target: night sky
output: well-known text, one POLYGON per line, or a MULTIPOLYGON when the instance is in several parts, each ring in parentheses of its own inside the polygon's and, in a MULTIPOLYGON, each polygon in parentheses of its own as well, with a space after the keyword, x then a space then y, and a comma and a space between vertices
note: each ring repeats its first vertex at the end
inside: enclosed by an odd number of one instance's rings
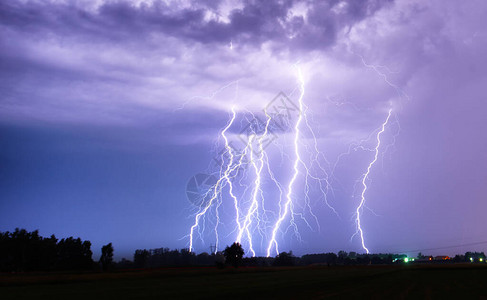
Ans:
MULTIPOLYGON (((121 1, 90 0, 0 1, 0 231, 12 231, 17 227, 40 231, 40 235, 73 236, 92 241, 96 259, 102 245, 113 242, 116 258, 131 257, 135 249, 167 247, 188 248, 190 228, 199 209, 187 199, 186 187, 189 179, 197 173, 206 174, 222 146, 221 131, 229 122, 232 107, 236 108, 238 121, 228 132, 231 139, 236 139, 251 112, 257 114, 282 90, 295 104, 300 94, 296 68, 302 70, 305 90, 303 100, 332 187, 326 196, 338 215, 325 205, 315 188, 309 193, 315 218, 309 218, 310 227, 298 219, 300 240, 286 224, 278 235, 280 250, 303 254, 343 250, 364 252, 355 233, 354 213, 360 197, 360 180, 372 158, 376 132, 392 108, 392 119, 384 131, 378 159, 371 170, 361 222, 370 252, 402 252, 452 255, 471 250, 487 250, 487 244, 432 250, 427 249, 487 241, 487 123, 487 55, 487 3, 483 1, 291 1, 121 1)), ((288 150, 293 131, 288 129, 276 134, 285 154, 280 156, 275 145, 268 149, 275 159, 275 170, 285 186, 289 180, 294 152, 288 150)), ((220 248, 236 240, 232 212, 229 208, 221 214, 220 248)), ((195 252, 209 251, 216 238, 209 229, 195 243, 195 252)), ((302 177, 296 184, 292 200, 302 204, 304 188, 302 177)), ((266 238, 259 238, 256 255, 265 255, 266 238)), ((265 201, 275 208, 276 192, 268 191, 265 201)), ((312 142, 312 135, 303 129, 303 149, 312 142)))

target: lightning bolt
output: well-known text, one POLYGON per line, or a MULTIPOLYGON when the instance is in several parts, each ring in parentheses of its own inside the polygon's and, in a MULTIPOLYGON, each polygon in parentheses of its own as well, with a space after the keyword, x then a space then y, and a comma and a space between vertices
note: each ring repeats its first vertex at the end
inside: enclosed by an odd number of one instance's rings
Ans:
MULTIPOLYGON (((212 196, 204 208, 200 212, 196 214, 194 223, 191 227, 190 232, 190 240, 189 251, 191 252, 193 249, 193 245, 194 231, 199 225, 201 217, 205 215, 212 205, 214 201, 218 201, 217 199, 223 187, 222 183, 228 182, 228 176, 231 171, 233 160, 233 156, 230 152, 231 158, 223 174, 217 181, 215 185, 210 189, 212 192, 212 196)), ((236 113, 234 107, 232 107, 232 117, 226 126, 222 131, 221 134, 225 142, 227 149, 229 148, 228 140, 225 135, 227 131, 232 125, 236 117, 236 113)), ((217 228, 219 223, 218 210, 218 205, 216 209, 217 215, 217 219, 215 227, 216 238, 218 244, 218 235, 217 228)), ((223 167, 223 163, 220 172, 220 174, 223 167)), ((224 154, 222 154, 222 162, 223 158, 224 154)))
POLYGON ((267 257, 269 257, 273 247, 275 247, 277 254, 279 253, 277 240, 276 239, 277 232, 280 228, 281 224, 287 216, 291 210, 291 223, 294 223, 293 215, 292 211, 293 207, 292 199, 293 193, 293 187, 296 180, 299 174, 299 169, 298 167, 302 160, 300 156, 299 146, 300 130, 299 128, 303 118, 302 112, 303 110, 303 99, 305 91, 304 86, 304 81, 301 70, 298 66, 297 68, 298 77, 300 84, 300 96, 298 100, 299 106, 299 115, 294 127, 294 150, 295 158, 293 166, 294 171, 287 188, 286 198, 286 202, 284 204, 284 211, 279 213, 280 215, 272 231, 272 235, 267 250, 267 257))
MULTIPOLYGON (((236 233, 235 242, 241 243, 247 241, 249 249, 248 253, 252 256, 256 256, 255 235, 259 233, 261 244, 266 242, 266 253, 269 257, 273 251, 279 255, 278 231, 286 234, 289 229, 293 230, 296 238, 301 242, 301 236, 297 226, 301 221, 313 231, 313 227, 307 219, 308 214, 312 217, 320 230, 319 221, 311 206, 311 198, 312 183, 316 183, 324 203, 338 216, 337 212, 328 201, 327 195, 332 190, 326 168, 332 168, 323 153, 319 151, 318 140, 307 115, 308 107, 304 104, 305 84, 303 74, 299 66, 295 65, 298 85, 291 93, 299 90, 297 119, 292 125, 288 109, 288 119, 286 119, 285 130, 292 133, 292 151, 294 155, 286 153, 283 145, 270 141, 275 145, 279 147, 281 156, 281 167, 285 157, 289 159, 292 172, 286 187, 276 178, 267 153, 264 146, 264 141, 269 137, 270 126, 273 119, 265 109, 266 120, 264 130, 261 134, 261 126, 254 127, 251 122, 258 120, 251 111, 241 119, 241 126, 246 120, 250 125, 244 152, 238 152, 232 146, 227 133, 238 117, 234 106, 231 110, 232 114, 230 119, 220 133, 225 147, 219 167, 219 177, 215 184, 208 190, 204 198, 210 200, 203 203, 194 217, 194 221, 189 234, 190 241, 188 250, 193 251, 195 234, 197 232, 202 241, 202 236, 205 231, 206 214, 214 214, 215 220, 213 230, 216 237, 216 243, 215 252, 218 248, 219 238, 220 212, 220 208, 226 200, 222 192, 227 191, 235 212, 234 224, 236 225, 230 234, 236 233), (269 202, 278 205, 278 212, 266 208, 268 194, 264 194, 265 179, 274 184, 278 192, 278 197, 272 196, 277 200, 269 202), (233 182, 242 169, 244 173, 238 182, 233 182), (297 201, 300 190, 304 194, 303 201, 297 201), (298 182, 299 177, 303 179, 303 191, 298 182), (252 115, 252 121, 247 118, 248 114, 252 115), (249 157, 249 162, 244 162, 245 157, 249 157), (246 171, 245 166, 249 166, 251 171, 246 171), (272 214, 272 221, 270 221, 268 214, 272 214), (243 193, 239 191, 245 186, 243 193), (283 226, 286 221, 288 226, 283 226)), ((275 122, 271 124, 282 129, 275 122)))
POLYGON ((381 140, 380 138, 386 127, 388 123, 392 113, 392 109, 389 109, 388 114, 386 120, 382 123, 381 128, 378 132, 376 136, 377 143, 375 148, 373 149, 374 153, 373 160, 369 164, 365 172, 362 177, 361 183, 363 187, 361 194, 360 202, 356 209, 356 222, 357 230, 352 237, 358 234, 360 236, 362 248, 366 251, 367 255, 369 253, 369 249, 365 245, 364 235, 361 222, 361 213, 365 204, 366 200, 365 198, 365 194, 368 188, 367 183, 370 173, 371 169, 378 159, 379 151, 381 144, 381 140))
MULTIPOLYGON (((263 196, 261 188, 262 176, 262 171, 266 160, 264 159, 265 155, 263 140, 267 137, 269 125, 272 118, 265 111, 267 118, 265 127, 264 132, 258 139, 258 157, 257 162, 254 158, 254 153, 252 145, 255 138, 256 140, 256 135, 252 134, 249 139, 248 145, 250 146, 250 162, 255 172, 254 188, 253 189, 251 203, 247 213, 244 219, 244 225, 239 228, 238 234, 236 240, 237 243, 241 243, 242 237, 245 231, 247 236, 249 244, 250 249, 249 250, 252 254, 252 256, 255 256, 255 252, 253 248, 252 235, 249 228, 251 226, 253 215, 258 214, 259 204, 258 199, 259 193, 263 199, 263 196)), ((257 220, 260 221, 260 217, 256 217, 257 220)))
MULTIPOLYGON (((229 175, 230 171, 230 166, 232 166, 234 160, 234 156, 233 152, 232 147, 230 147, 228 139, 222 131, 222 136, 225 142, 225 147, 230 157, 227 170, 229 172, 225 172, 223 176, 226 182, 226 183, 229 187, 229 193, 231 198, 233 199, 236 216, 235 218, 239 231, 240 231, 242 227, 241 226, 239 212, 238 201, 233 191, 233 184, 229 175)), ((232 124, 235 119, 236 115, 234 106, 233 108, 232 106, 232 112, 233 114, 231 122, 232 124)), ((242 164, 242 162, 243 156, 239 159, 239 163, 232 169, 236 169, 239 168, 242 164)))
POLYGON ((253 158, 254 150, 252 146, 252 143, 256 135, 250 135, 249 138, 248 143, 250 150, 250 157, 251 163, 255 171, 256 176, 254 189, 251 203, 247 213, 245 216, 243 226, 240 226, 236 240, 237 243, 241 243, 242 237, 245 232, 249 240, 250 251, 255 255, 252 244, 252 240, 251 235, 248 228, 250 225, 252 216, 256 211, 258 207, 257 196, 258 189, 260 188, 260 180, 261 182, 259 168, 257 167, 255 162, 253 158))
POLYGON ((403 90, 398 86, 390 81, 386 73, 380 70, 384 70, 389 73, 397 73, 392 71, 386 66, 378 65, 376 65, 367 63, 363 56, 360 55, 352 51, 351 53, 352 53, 360 58, 363 65, 367 68, 374 70, 384 81, 387 84, 394 89, 400 98, 406 98, 409 102, 410 98, 409 95, 403 90))

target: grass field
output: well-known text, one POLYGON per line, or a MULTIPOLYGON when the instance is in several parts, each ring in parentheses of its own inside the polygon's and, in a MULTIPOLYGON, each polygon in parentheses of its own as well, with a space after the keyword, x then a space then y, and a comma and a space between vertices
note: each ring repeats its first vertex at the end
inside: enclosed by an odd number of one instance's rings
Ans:
POLYGON ((132 299, 219 298, 240 298, 253 299, 257 298, 308 299, 355 297, 375 298, 446 299, 456 298, 469 299, 487 298, 487 267, 472 265, 406 265, 402 266, 312 266, 308 267, 219 269, 213 268, 180 268, 103 273, 54 273, 0 274, 0 299, 132 299))

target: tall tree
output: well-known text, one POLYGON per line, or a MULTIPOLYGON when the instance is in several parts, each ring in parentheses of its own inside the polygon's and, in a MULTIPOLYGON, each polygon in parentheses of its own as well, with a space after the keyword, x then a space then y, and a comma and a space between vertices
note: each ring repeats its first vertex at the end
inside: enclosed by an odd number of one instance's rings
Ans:
POLYGON ((289 253, 285 252, 281 252, 278 256, 277 255, 273 263, 274 266, 293 266, 295 263, 296 259, 293 255, 291 250, 289 253))
POLYGON ((241 264, 243 255, 244 255, 244 251, 241 245, 240 244, 235 242, 231 246, 227 246, 224 252, 225 259, 227 263, 232 265, 236 268, 241 264))
POLYGON ((108 270, 113 261, 113 254, 114 250, 111 242, 108 244, 103 246, 101 250, 102 250, 102 253, 100 258, 100 262, 102 266, 103 270, 108 270))

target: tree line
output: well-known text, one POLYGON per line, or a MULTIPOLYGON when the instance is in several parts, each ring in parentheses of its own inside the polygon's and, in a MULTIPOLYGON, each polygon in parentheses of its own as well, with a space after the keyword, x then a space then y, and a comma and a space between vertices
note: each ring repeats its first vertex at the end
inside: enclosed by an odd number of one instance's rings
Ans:
MULTIPOLYGON (((336 253, 307 254, 300 257, 293 255, 292 251, 282 252, 275 257, 243 257, 245 252, 241 245, 237 243, 228 246, 225 250, 210 254, 205 252, 197 254, 186 249, 174 250, 167 248, 149 249, 137 249, 133 256, 133 261, 123 259, 117 263, 113 262, 114 249, 111 243, 103 246, 101 256, 97 263, 92 259, 91 242, 72 237, 58 239, 53 235, 47 238, 40 236, 38 230, 30 232, 18 228, 13 232, 0 232, 0 272, 68 270, 100 270, 139 268, 150 268, 188 266, 214 266, 223 267, 228 264, 235 267, 242 266, 303 266, 316 264, 337 265, 359 265, 404 263, 408 257, 403 254, 360 254, 353 252, 340 251, 336 253)), ((465 255, 458 255, 447 261, 451 262, 486 262, 486 255, 482 252, 466 252, 465 255)), ((418 253, 418 261, 425 260, 426 256, 418 253)))
MULTIPOLYGON (((243 257, 244 250, 240 244, 234 243, 223 251, 210 254, 205 252, 198 254, 190 252, 186 249, 178 250, 171 250, 167 248, 136 250, 134 254, 134 258, 133 262, 124 259, 117 266, 121 268, 153 268, 173 266, 222 266, 226 265, 239 266, 303 266, 316 264, 333 265, 368 265, 401 264, 406 262, 408 257, 404 254, 383 253, 373 254, 361 254, 354 252, 339 251, 338 253, 331 253, 308 254, 298 257, 293 255, 292 251, 286 252, 282 252, 275 257, 243 257)), ((450 260, 440 262, 485 262, 485 254, 482 252, 466 252, 465 255, 457 255, 450 260)), ((417 257, 421 258, 423 254, 419 253, 417 257)))
POLYGON ((223 251, 210 254, 205 252, 197 254, 186 249, 176 250, 171 250, 167 248, 135 250, 133 262, 124 259, 116 265, 121 268, 152 268, 176 266, 222 266, 226 265, 241 266, 302 266, 314 264, 341 265, 357 265, 380 264, 393 264, 395 259, 402 256, 397 254, 358 254, 354 252, 348 253, 342 250, 337 254, 333 253, 307 254, 300 257, 295 256, 292 251, 286 252, 282 252, 275 257, 243 257, 244 251, 242 247, 238 244, 234 243, 223 251))
POLYGON ((38 230, 29 232, 24 229, 17 229, 12 232, 0 232, 0 271, 5 272, 67 270, 92 270, 101 267, 104 269, 108 269, 113 259, 113 248, 111 244, 105 245, 102 249, 102 255, 99 265, 92 260, 91 242, 72 237, 57 239, 54 234, 47 238, 40 236, 38 230))

